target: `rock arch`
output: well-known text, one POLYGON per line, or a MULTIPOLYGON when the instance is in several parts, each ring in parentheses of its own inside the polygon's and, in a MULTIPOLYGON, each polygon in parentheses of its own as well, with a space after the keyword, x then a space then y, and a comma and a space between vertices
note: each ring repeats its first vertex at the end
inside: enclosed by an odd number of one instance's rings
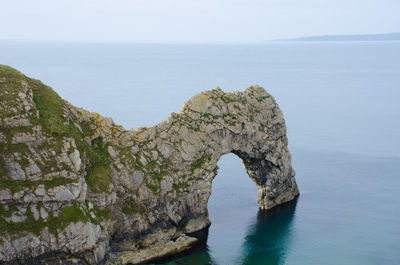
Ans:
POLYGON ((233 153, 242 158, 246 171, 258 187, 258 201, 260 208, 266 210, 295 198, 298 192, 287 146, 286 128, 282 113, 272 96, 259 86, 253 85, 241 92, 225 93, 219 88, 197 94, 185 103, 179 113, 172 113, 167 119, 152 127, 127 130, 115 124, 112 120, 73 106, 59 97, 53 90, 36 80, 27 77, 12 68, 0 65, 0 104, 0 227, 0 262, 42 263, 55 258, 64 261, 77 260, 92 264, 110 262, 137 263, 184 250, 197 241, 192 235, 208 227, 210 223, 207 210, 207 202, 211 192, 211 183, 217 172, 217 163, 222 154, 233 153))
MULTIPOLYGON (((298 194, 298 189, 294 177, 295 173, 291 165, 291 157, 287 147, 286 128, 282 113, 272 96, 259 86, 254 85, 247 88, 243 92, 225 93, 219 88, 198 94, 184 104, 181 113, 200 124, 199 131, 194 130, 194 137, 206 139, 208 145, 212 146, 215 159, 210 161, 211 167, 216 166, 220 156, 231 152, 241 158, 247 173, 252 180, 256 183, 258 190, 257 200, 261 209, 266 210, 295 198, 298 194), (207 115, 214 118, 207 126, 201 127, 202 122, 201 117, 207 115), (222 121, 217 119, 222 116, 222 121), (200 116, 199 120, 196 114, 200 116)), ((192 149, 195 154, 207 152, 203 146, 199 145, 192 149)), ((192 136, 184 140, 191 143, 192 136)))
MULTIPOLYGON (((208 216, 207 205, 208 199, 211 194, 211 184, 213 179, 217 174, 217 163, 221 156, 228 153, 233 153, 242 159, 246 172, 255 183, 258 189, 257 200, 261 209, 266 210, 294 199, 298 194, 298 188, 294 177, 295 173, 291 165, 291 158, 287 146, 286 128, 282 113, 272 96, 259 86, 254 85, 241 92, 225 93, 218 87, 210 91, 206 91, 196 95, 186 102, 179 113, 174 113, 167 119, 159 124, 152 127, 139 129, 134 135, 139 138, 139 142, 144 142, 148 144, 139 146, 138 152, 148 152, 153 146, 163 159, 167 159, 170 164, 169 171, 173 177, 166 176, 159 183, 161 204, 155 204, 157 209, 164 209, 159 205, 165 205, 165 201, 176 200, 171 207, 166 207, 163 213, 159 210, 158 219, 160 226, 170 227, 168 223, 177 228, 181 234, 191 235, 209 226, 210 222, 208 216)), ((139 193, 140 202, 146 202, 139 193)), ((132 255, 125 260, 131 260, 132 255)), ((148 203, 146 209, 150 208, 148 203)))

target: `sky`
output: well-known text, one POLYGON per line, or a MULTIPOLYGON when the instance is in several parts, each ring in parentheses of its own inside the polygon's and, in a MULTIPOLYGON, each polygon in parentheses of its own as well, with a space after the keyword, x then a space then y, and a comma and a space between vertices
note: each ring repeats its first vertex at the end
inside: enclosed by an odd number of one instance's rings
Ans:
POLYGON ((0 40, 59 41, 108 42, 161 43, 258 43, 273 39, 291 38, 305 36, 335 34, 366 34, 400 32, 400 0, 394 0, 202 0, 11 0, 0 0, 0 40))

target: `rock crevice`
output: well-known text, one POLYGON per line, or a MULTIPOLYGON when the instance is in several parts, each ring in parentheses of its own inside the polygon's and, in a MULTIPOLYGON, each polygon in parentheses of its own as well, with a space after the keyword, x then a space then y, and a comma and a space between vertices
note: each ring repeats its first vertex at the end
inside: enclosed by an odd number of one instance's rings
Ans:
POLYGON ((222 154, 233 153, 240 157, 249 176, 257 184, 259 208, 266 210, 296 198, 298 192, 287 144, 286 128, 282 113, 273 97, 259 86, 253 85, 240 92, 227 93, 217 88, 197 94, 186 102, 178 113, 172 113, 167 119, 152 127, 141 127, 137 130, 127 130, 117 125, 109 118, 73 106, 61 98, 49 87, 7 66, 0 66, 0 228, 0 262, 14 264, 30 262, 62 262, 66 264, 136 263, 185 250, 199 240, 191 235, 208 227, 210 223, 207 210, 207 202, 211 192, 211 183, 217 172, 217 163, 222 154), (166 251, 160 252, 160 246, 168 246, 166 251))

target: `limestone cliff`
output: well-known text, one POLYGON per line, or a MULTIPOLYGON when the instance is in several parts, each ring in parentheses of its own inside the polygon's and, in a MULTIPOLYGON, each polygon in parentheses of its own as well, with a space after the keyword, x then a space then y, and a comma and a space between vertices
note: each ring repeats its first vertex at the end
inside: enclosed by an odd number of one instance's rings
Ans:
POLYGON ((198 94, 186 102, 179 113, 172 113, 167 119, 152 127, 135 130, 125 130, 110 119, 73 106, 59 97, 51 88, 7 66, 0 67, 0 263, 13 264, 37 263, 66 264, 138 263, 187 249, 199 239, 192 235, 210 226, 206 205, 211 191, 211 183, 217 172, 217 162, 224 153, 234 153, 242 159, 246 170, 258 187, 258 201, 261 208, 266 210, 295 198, 298 192, 287 146, 286 129, 282 113, 272 96, 259 86, 250 86, 242 92, 226 93, 218 88, 198 94))

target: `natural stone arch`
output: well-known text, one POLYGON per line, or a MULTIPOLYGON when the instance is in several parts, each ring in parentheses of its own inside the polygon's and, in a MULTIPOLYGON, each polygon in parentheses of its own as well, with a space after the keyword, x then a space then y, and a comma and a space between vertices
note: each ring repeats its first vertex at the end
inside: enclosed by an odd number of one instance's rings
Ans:
MULTIPOLYGON (((221 156, 228 153, 233 153, 242 159, 246 171, 250 178, 255 182, 258 189, 257 200, 261 209, 265 210, 294 199, 298 194, 298 189, 294 178, 295 173, 291 165, 291 157, 287 147, 286 128, 282 113, 272 96, 259 86, 255 85, 248 88, 243 92, 225 93, 218 88, 211 91, 198 94, 186 102, 181 111, 190 117, 194 113, 208 113, 215 116, 229 117, 231 122, 224 123, 219 127, 210 126, 206 134, 209 142, 214 148, 216 159, 215 166, 221 156)), ((201 149, 196 151, 201 152, 201 149)))
MULTIPOLYGON (((142 128, 132 134, 130 138, 137 137, 141 143, 147 143, 138 147, 139 152, 145 152, 153 147, 160 152, 160 156, 167 159, 170 164, 169 171, 172 177, 166 176, 160 183, 160 193, 156 204, 153 197, 147 205, 146 199, 140 197, 143 189, 139 189, 139 198, 148 210, 152 207, 158 211, 157 220, 163 228, 176 227, 174 231, 188 235, 198 232, 208 227, 210 223, 207 207, 207 203, 211 193, 211 182, 217 174, 217 163, 221 156, 228 153, 233 153, 242 159, 246 172, 255 183, 258 189, 257 200, 261 209, 266 210, 294 199, 298 194, 298 189, 294 177, 295 173, 291 166, 291 158, 287 146, 286 128, 282 113, 272 96, 259 86, 254 85, 241 92, 225 93, 219 88, 197 94, 185 103, 179 113, 173 113, 164 121, 159 124, 149 128, 142 128), (179 193, 171 192, 167 185, 172 183, 172 187, 179 185, 179 193), (172 199, 176 200, 173 206, 161 207, 172 199)), ((122 231, 125 235, 131 231, 122 231)), ((126 260, 132 260, 130 254, 126 260)))
POLYGON ((109 253, 109 262, 138 263, 159 256, 181 251, 198 240, 191 235, 208 227, 210 223, 207 210, 207 202, 211 192, 211 183, 217 172, 217 162, 223 154, 234 153, 242 159, 248 174, 255 182, 258 188, 258 201, 262 209, 268 209, 297 197, 298 192, 287 146, 286 128, 282 113, 272 96, 259 86, 254 85, 241 92, 225 93, 219 88, 197 94, 185 103, 180 112, 171 114, 166 120, 152 127, 127 130, 115 124, 112 120, 73 106, 61 98, 49 87, 6 66, 0 66, 0 107, 0 207, 0 223, 2 230, 0 234, 0 262, 45 263, 49 257, 65 261, 72 257, 91 264, 102 263, 109 253))

